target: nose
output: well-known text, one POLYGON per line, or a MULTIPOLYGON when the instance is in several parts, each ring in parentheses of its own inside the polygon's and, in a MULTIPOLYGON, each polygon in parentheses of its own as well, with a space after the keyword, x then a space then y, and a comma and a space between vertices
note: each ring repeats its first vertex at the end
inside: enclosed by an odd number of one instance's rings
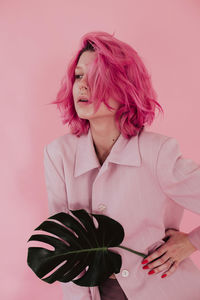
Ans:
POLYGON ((79 88, 80 90, 85 89, 87 90, 88 88, 87 79, 86 81, 86 76, 82 78, 79 82, 79 88))

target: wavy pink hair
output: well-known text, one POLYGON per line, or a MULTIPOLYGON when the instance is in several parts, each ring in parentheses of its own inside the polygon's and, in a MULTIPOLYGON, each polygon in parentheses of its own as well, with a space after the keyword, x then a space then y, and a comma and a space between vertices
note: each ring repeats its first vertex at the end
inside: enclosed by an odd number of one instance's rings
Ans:
POLYGON ((112 35, 108 33, 100 31, 95 31, 84 34, 81 38, 80 43, 80 48, 75 56, 70 61, 65 74, 61 81, 61 87, 56 96, 56 100, 49 104, 56 104, 60 111, 63 124, 67 124, 69 126, 71 133, 79 137, 81 134, 87 134, 90 126, 89 120, 79 118, 74 107, 74 101, 72 91, 73 85, 75 78, 75 69, 81 54, 85 51, 95 51, 97 55, 88 72, 88 82, 91 92, 91 96, 90 100, 94 102, 96 113, 102 100, 109 109, 113 109, 108 104, 108 99, 112 97, 121 104, 115 114, 115 120, 120 131, 124 137, 129 138, 136 135, 141 132, 146 124, 150 125, 153 121, 155 117, 155 110, 156 106, 163 114, 163 110, 159 103, 156 101, 157 95, 152 86, 151 79, 149 74, 137 52, 129 45, 119 40, 112 35))

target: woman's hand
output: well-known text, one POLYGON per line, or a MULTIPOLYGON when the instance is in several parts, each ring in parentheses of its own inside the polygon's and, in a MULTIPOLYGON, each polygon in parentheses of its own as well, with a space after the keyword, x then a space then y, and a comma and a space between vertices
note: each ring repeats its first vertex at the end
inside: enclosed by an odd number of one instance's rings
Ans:
POLYGON ((156 274, 160 272, 164 271, 162 277, 168 276, 175 272, 178 267, 179 263, 189 256, 195 251, 197 250, 195 246, 191 243, 188 237, 188 234, 183 232, 178 231, 175 229, 168 229, 164 232, 166 232, 165 237, 169 237, 166 243, 161 246, 155 251, 145 258, 142 263, 146 265, 142 269, 150 269, 150 272, 147 274, 156 274))

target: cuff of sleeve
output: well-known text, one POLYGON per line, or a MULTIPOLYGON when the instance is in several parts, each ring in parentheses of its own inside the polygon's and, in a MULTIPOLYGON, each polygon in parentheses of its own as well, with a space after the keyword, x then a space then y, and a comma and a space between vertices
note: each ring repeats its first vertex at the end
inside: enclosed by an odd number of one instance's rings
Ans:
POLYGON ((196 248, 196 249, 200 251, 200 226, 198 226, 198 227, 194 229, 190 232, 188 233, 188 237, 190 241, 196 248))

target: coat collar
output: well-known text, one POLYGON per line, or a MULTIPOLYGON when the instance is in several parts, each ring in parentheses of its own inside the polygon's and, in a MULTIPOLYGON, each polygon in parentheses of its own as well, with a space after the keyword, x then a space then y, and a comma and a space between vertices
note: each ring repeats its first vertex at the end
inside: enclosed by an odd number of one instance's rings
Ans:
MULTIPOLYGON (((117 164, 125 165, 130 166, 141 166, 141 159, 139 151, 138 139, 138 135, 134 136, 127 140, 121 133, 117 140, 114 144, 109 154, 104 162, 107 168, 109 162, 117 164)), ((75 178, 95 168, 101 167, 101 165, 96 154, 91 133, 91 129, 89 127, 88 133, 79 137, 77 142, 75 163, 74 176, 75 178)))

